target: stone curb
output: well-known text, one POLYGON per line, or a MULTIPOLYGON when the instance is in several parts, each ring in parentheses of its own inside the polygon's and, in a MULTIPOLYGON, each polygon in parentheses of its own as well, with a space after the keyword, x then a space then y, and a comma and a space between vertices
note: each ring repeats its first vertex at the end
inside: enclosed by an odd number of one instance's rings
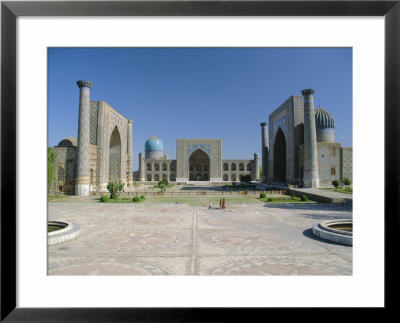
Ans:
POLYGON ((353 245, 352 240, 352 236, 346 235, 341 234, 330 231, 326 231, 321 227, 320 223, 317 223, 312 226, 312 231, 314 235, 322 239, 334 242, 339 244, 351 246, 353 245))
POLYGON ((52 245, 67 241, 75 238, 79 236, 81 230, 79 225, 74 223, 57 221, 50 221, 47 223, 52 224, 66 224, 67 226, 63 229, 48 233, 48 245, 52 245))

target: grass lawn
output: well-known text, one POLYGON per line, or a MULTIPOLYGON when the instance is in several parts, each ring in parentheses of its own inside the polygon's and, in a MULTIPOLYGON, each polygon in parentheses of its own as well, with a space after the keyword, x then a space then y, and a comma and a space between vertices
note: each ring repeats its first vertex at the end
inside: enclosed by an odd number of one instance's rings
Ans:
POLYGON ((306 201, 301 201, 301 199, 300 197, 296 197, 286 196, 272 197, 272 201, 268 201, 268 198, 271 198, 267 196, 266 198, 259 198, 260 201, 267 203, 315 203, 315 202, 310 200, 306 201))
POLYGON ((350 187, 346 188, 323 188, 323 190, 327 190, 334 191, 338 192, 352 195, 352 188, 350 187), (351 190, 348 190, 349 189, 351 190))

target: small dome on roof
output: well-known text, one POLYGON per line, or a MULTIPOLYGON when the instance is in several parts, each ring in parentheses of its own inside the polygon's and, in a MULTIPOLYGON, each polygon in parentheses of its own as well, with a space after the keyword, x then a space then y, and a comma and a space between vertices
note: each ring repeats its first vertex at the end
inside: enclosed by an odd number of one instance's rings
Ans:
POLYGON ((157 136, 153 136, 149 138, 148 138, 145 143, 145 150, 146 152, 153 151, 162 151, 163 149, 163 143, 160 138, 156 137, 157 136))
POLYGON ((319 128, 335 128, 335 124, 334 117, 328 112, 324 109, 320 107, 318 107, 318 108, 315 112, 315 117, 316 127, 319 128))
POLYGON ((60 147, 68 147, 75 146, 76 148, 77 144, 77 139, 73 137, 69 137, 67 138, 66 138, 60 141, 58 145, 60 147))

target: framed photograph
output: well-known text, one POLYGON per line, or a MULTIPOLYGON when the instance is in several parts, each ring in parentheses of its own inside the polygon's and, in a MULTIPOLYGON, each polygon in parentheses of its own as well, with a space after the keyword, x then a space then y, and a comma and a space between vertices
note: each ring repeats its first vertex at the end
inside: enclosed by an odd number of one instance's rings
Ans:
POLYGON ((399 24, 400 4, 396 1, 209 1, 40 2, 4 1, 1 6, 2 35, 1 128, 2 183, 1 212, 1 320, 12 322, 33 320, 63 322, 94 320, 105 321, 234 321, 242 314, 279 307, 383 307, 389 309, 394 305, 388 291, 397 281, 389 255, 396 253, 392 237, 398 235, 398 188, 399 24), (255 208, 237 205, 251 201, 261 203, 255 208), (140 203, 154 205, 157 210, 141 208, 140 203), (322 203, 316 209, 308 200, 322 203), (323 297, 314 290, 328 290, 323 297), (353 245, 352 231, 352 219, 355 224, 353 245), (43 234, 48 221, 48 234, 43 234))

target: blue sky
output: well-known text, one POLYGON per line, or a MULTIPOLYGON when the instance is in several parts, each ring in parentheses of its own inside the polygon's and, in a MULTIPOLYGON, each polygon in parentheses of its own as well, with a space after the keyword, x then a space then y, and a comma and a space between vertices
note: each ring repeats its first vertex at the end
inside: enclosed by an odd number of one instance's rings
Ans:
POLYGON ((48 48, 48 144, 53 147, 64 138, 70 136, 77 137, 79 92, 76 80, 92 80, 91 101, 104 100, 125 117, 133 120, 133 135, 134 169, 138 166, 138 153, 144 151, 145 140, 152 135, 160 137, 164 144, 164 152, 175 158, 177 138, 222 138, 223 158, 252 158, 254 152, 261 153, 261 133, 259 122, 268 121, 268 115, 291 95, 301 95, 301 89, 315 88, 315 107, 322 106, 335 117, 335 140, 346 147, 352 147, 352 48, 48 48))

